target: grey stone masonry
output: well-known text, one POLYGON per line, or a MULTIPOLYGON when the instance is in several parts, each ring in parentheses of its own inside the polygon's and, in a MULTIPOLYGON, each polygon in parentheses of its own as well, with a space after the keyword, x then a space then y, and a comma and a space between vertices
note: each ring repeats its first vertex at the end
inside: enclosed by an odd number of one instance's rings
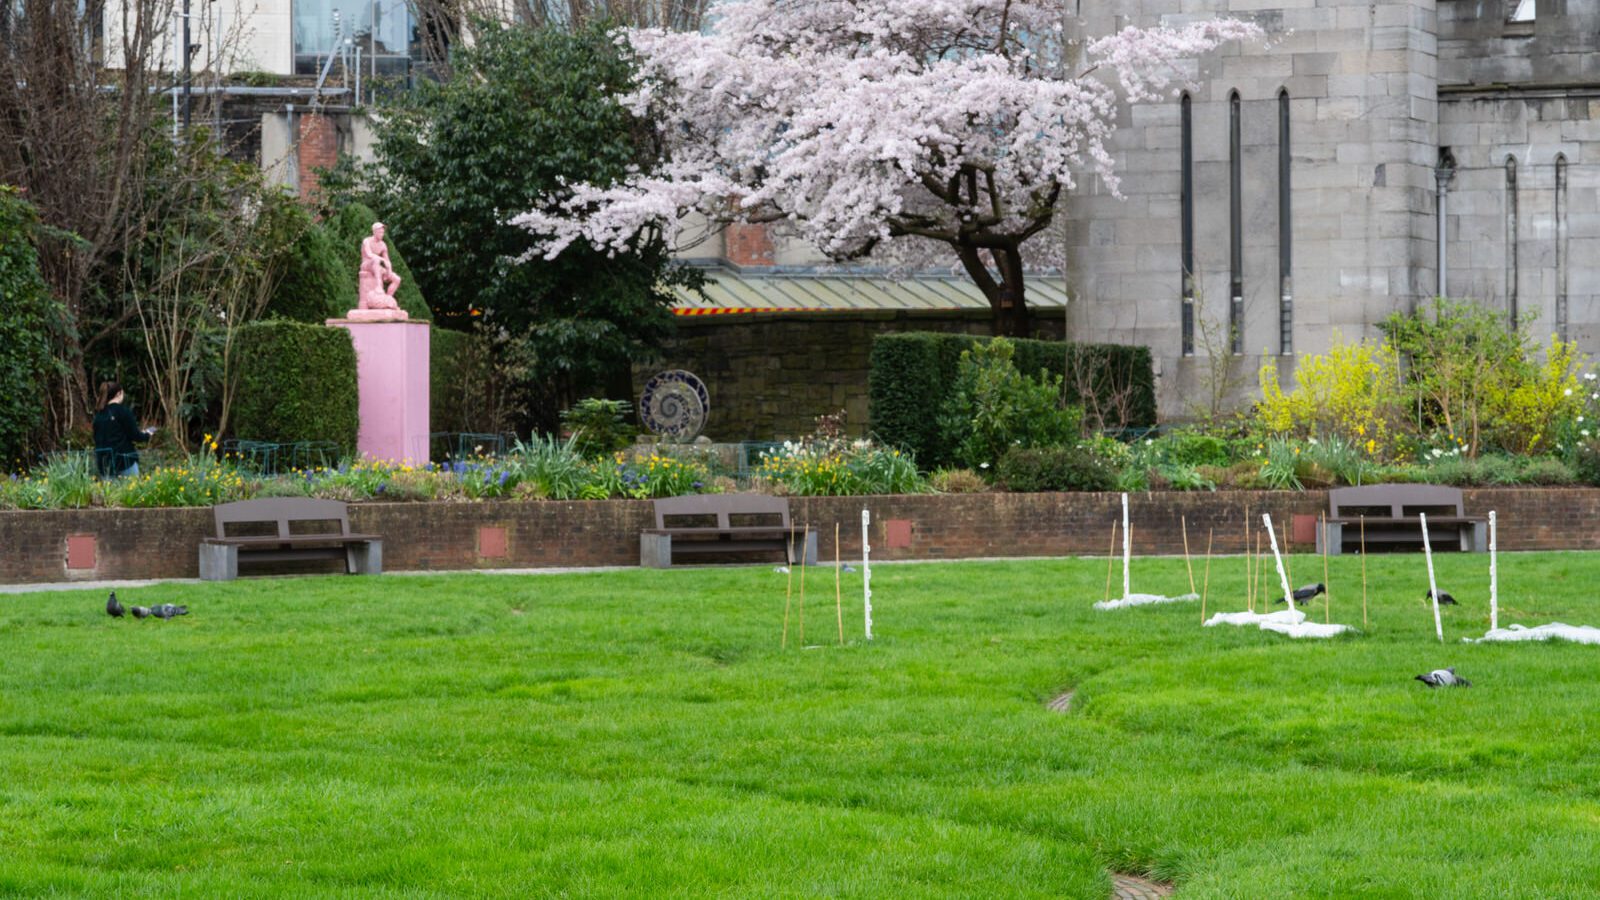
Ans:
POLYGON ((1279 377, 1292 382, 1295 355, 1325 352, 1332 342, 1374 336, 1376 324, 1391 313, 1409 311, 1440 292, 1438 169, 1444 150, 1454 162, 1445 215, 1446 293, 1502 306, 1532 320, 1536 337, 1563 334, 1589 353, 1600 352, 1600 0, 1538 0, 1532 22, 1507 22, 1516 0, 1142 0, 1136 3, 1083 4, 1075 36, 1092 37, 1129 25, 1177 24, 1218 15, 1253 20, 1269 32, 1267 41, 1221 47, 1190 70, 1195 304, 1194 353, 1183 354, 1182 129, 1179 99, 1122 109, 1114 146, 1122 178, 1122 198, 1089 181, 1066 202, 1068 278, 1077 300, 1070 309, 1070 338, 1145 344, 1154 351, 1163 415, 1179 418, 1259 396, 1258 373, 1266 357, 1277 357, 1279 377), (1239 94, 1239 181, 1243 310, 1240 355, 1230 354, 1229 317, 1232 251, 1230 97, 1239 94), (1289 116, 1288 269, 1280 272, 1280 94, 1286 96, 1289 116), (1280 331, 1287 292, 1293 355, 1286 356, 1280 331))

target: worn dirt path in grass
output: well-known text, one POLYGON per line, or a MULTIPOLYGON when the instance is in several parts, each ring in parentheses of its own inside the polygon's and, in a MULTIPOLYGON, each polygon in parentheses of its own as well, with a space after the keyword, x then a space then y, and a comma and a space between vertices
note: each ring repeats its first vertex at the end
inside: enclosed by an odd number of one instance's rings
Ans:
POLYGON ((1172 886, 1129 875, 1113 873, 1113 900, 1157 900, 1171 896, 1173 892, 1172 886))

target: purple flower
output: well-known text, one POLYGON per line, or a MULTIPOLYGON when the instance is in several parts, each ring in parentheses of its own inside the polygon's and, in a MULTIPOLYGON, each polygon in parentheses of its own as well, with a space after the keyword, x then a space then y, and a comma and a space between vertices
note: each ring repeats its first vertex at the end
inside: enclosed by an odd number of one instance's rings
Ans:
POLYGON ((692 487, 697 490, 703 488, 703 483, 699 481, 692 482, 692 487))
POLYGON ((509 477, 510 473, 507 471, 502 471, 499 473, 498 484, 499 486, 503 486, 509 477))

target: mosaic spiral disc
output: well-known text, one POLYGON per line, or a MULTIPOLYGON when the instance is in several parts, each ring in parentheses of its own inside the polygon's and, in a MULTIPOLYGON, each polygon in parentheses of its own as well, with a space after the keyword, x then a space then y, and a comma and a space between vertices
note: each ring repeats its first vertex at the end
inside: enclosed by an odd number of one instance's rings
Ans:
POLYGON ((693 440, 704 429, 709 409, 709 396, 705 384, 692 373, 682 370, 668 370, 657 374, 647 381, 643 389, 639 405, 640 420, 645 429, 651 433, 680 441, 693 440))

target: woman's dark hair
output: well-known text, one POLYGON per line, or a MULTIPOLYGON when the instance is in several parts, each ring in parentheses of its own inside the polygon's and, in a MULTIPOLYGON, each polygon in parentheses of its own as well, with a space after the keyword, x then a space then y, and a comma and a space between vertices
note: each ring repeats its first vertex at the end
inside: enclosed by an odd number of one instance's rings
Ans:
POLYGON ((104 410, 114 398, 123 392, 123 388, 118 381, 110 380, 101 383, 98 390, 97 411, 104 410))

